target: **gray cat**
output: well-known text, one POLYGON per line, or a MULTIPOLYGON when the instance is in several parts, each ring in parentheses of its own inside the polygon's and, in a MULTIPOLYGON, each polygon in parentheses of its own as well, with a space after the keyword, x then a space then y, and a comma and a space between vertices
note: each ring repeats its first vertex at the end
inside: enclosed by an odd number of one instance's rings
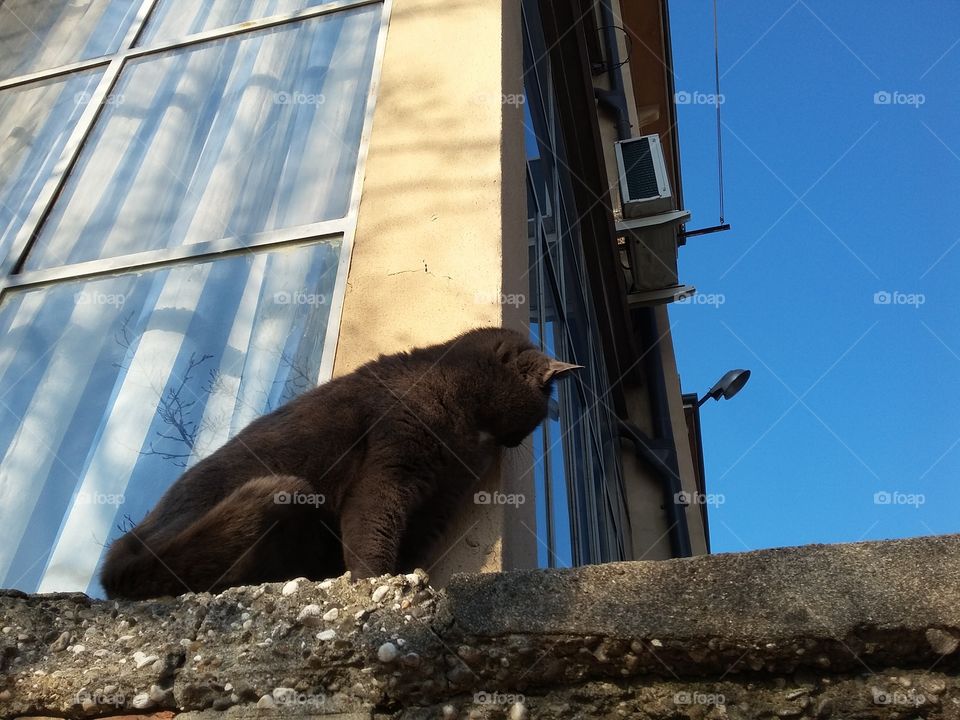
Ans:
POLYGON ((425 552, 503 446, 516 447, 546 418, 552 381, 580 367, 548 358, 519 333, 497 327, 470 331, 444 343, 377 358, 352 373, 323 384, 257 420, 177 480, 143 521, 110 545, 100 579, 109 597, 145 598, 301 577, 336 577, 349 569, 354 579, 410 571, 423 562, 425 552))

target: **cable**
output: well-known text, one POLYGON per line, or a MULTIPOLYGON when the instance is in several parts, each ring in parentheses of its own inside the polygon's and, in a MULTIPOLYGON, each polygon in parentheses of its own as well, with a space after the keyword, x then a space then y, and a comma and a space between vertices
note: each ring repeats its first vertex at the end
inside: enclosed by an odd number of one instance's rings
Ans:
POLYGON ((720 91, 718 20, 718 0, 713 0, 714 22, 715 60, 715 101, 717 124, 718 181, 719 199, 719 224, 723 226, 725 213, 724 204, 724 190, 722 144, 722 131, 721 112, 722 98, 720 91))
POLYGON ((597 32, 607 29, 615 29, 621 31, 624 36, 626 48, 626 58, 614 65, 604 62, 593 67, 594 74, 598 74, 609 71, 613 69, 619 68, 628 63, 632 54, 633 46, 632 38, 624 27, 614 24, 602 25, 597 28, 597 32))

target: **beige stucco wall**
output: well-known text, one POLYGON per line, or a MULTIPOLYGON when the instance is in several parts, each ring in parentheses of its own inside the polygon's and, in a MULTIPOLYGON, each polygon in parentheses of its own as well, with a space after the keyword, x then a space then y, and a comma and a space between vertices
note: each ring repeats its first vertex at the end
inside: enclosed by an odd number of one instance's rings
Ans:
MULTIPOLYGON (((672 557, 668 531, 669 527, 663 507, 663 492, 661 479, 636 453, 632 443, 621 440, 620 444, 628 513, 631 520, 631 545, 633 552, 632 559, 661 560, 672 557)), ((650 405, 646 386, 626 388, 627 407, 630 419, 648 436, 652 436, 652 426, 650 418, 650 405)))
MULTIPOLYGON (((667 331, 661 341, 660 346, 668 396, 670 416, 677 449, 678 468, 684 491, 694 497, 698 492, 696 484, 694 466, 687 435, 687 427, 683 407, 680 376, 677 369, 676 358, 671 332, 667 331)), ((707 553, 705 531, 702 523, 699 506, 692 502, 685 509, 690 536, 691 549, 694 555, 707 553)), ((658 327, 669 328, 668 307, 664 306, 657 310, 658 327)))
MULTIPOLYGON (((637 458, 632 444, 621 440, 621 454, 629 516, 631 520, 631 543, 633 550, 633 559, 655 560, 668 559, 673 556, 669 536, 669 526, 664 508, 664 494, 661 477, 643 461, 637 458)), ((687 439, 687 431, 682 399, 681 386, 671 334, 669 330, 668 307, 661 307, 656 310, 658 326, 663 334, 659 347, 666 382, 670 419, 677 449, 677 459, 682 488, 692 496, 697 494, 693 460, 687 439)), ((625 388, 630 419, 648 436, 653 437, 651 407, 646 385, 625 388)), ((697 555, 706 553, 706 536, 699 509, 692 503, 686 510, 692 553, 697 555)))
MULTIPOLYGON (((521 91, 520 4, 498 0, 394 0, 385 50, 333 375, 342 375, 380 354, 436 343, 472 327, 503 325, 526 331, 527 307, 500 303, 501 295, 528 293, 522 108, 516 101, 521 91)), ((435 581, 443 583, 451 572, 533 566, 537 546, 522 525, 535 528, 529 446, 506 452, 498 468, 483 480, 485 488, 525 494, 528 500, 521 508, 468 505, 437 548, 438 564, 428 570, 435 581)))

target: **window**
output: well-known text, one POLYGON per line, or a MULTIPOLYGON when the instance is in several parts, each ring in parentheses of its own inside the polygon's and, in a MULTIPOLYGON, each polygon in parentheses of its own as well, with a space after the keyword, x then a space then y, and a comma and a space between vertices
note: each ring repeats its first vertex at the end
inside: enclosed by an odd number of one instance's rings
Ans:
POLYGON ((560 127, 553 95, 549 61, 540 31, 536 0, 523 3, 525 34, 524 65, 528 224, 531 337, 551 356, 586 366, 571 380, 556 384, 549 418, 534 435, 534 469, 540 566, 560 567, 625 559, 624 541, 628 535, 625 502, 613 414, 607 400, 608 383, 588 288, 569 179, 565 167, 560 127))
POLYGON ((0 5, 0 288, 0 585, 31 591, 80 590, 101 595, 95 573, 106 544, 142 517, 183 470, 222 444, 254 418, 329 377, 359 199, 364 141, 370 122, 377 59, 382 50, 387 12, 381 2, 349 1, 326 5, 306 0, 86 0, 13 0, 0 5))

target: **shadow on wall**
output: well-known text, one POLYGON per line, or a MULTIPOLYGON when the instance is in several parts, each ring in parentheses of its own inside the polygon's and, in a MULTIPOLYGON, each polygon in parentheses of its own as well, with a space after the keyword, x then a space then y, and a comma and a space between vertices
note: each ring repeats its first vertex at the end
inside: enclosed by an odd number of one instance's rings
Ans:
MULTIPOLYGON (((498 3, 446 3, 438 14, 435 0, 396 0, 390 25, 367 162, 357 230, 341 328, 336 373, 345 373, 378 353, 442 340, 472 326, 502 324, 499 297, 502 272, 501 213, 503 112, 500 70, 503 12, 498 3), (475 38, 491 38, 486 47, 475 38)), ((507 109, 520 113, 522 108, 515 105, 507 109)))
POLYGON ((491 191, 501 184, 499 124, 486 133, 466 115, 458 115, 424 77, 410 81, 417 89, 385 88, 377 101, 376 119, 365 178, 345 300, 336 373, 345 373, 381 352, 441 341, 463 330, 480 325, 500 325, 500 193, 491 191), (413 138, 410 124, 419 129, 413 138))

